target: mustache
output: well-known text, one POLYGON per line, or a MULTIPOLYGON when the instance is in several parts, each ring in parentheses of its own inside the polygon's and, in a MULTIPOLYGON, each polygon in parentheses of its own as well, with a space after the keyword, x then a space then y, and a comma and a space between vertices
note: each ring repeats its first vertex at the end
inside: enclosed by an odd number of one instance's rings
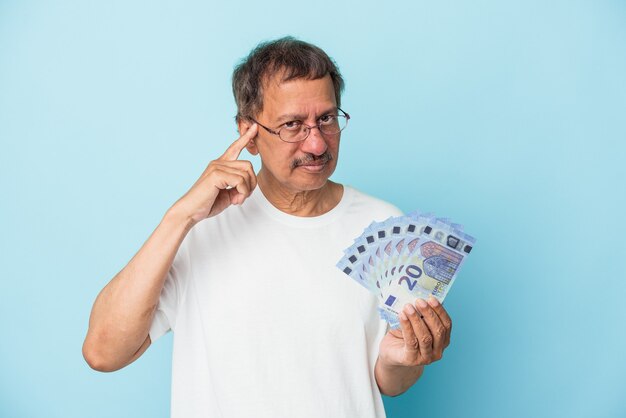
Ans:
POLYGON ((318 156, 308 153, 303 156, 304 157, 294 159, 291 164, 291 168, 294 169, 299 166, 307 164, 314 162, 324 164, 334 159, 332 155, 327 149, 324 153, 318 156))

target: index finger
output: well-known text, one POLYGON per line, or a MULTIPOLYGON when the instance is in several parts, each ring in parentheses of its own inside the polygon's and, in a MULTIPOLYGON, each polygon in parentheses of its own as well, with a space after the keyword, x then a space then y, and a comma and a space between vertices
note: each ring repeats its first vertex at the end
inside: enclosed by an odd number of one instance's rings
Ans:
POLYGON ((228 160, 232 161, 237 160, 241 152, 246 146, 252 138, 253 139, 256 135, 258 130, 258 126, 255 122, 249 129, 229 146, 229 147, 219 159, 222 160, 228 160))

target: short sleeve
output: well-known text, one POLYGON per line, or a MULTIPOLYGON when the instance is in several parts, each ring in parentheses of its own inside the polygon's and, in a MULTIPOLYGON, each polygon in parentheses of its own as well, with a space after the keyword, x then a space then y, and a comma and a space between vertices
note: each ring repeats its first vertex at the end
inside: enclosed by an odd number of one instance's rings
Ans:
POLYGON ((188 262, 189 258, 187 255, 185 243, 183 242, 179 249, 169 270, 162 290, 159 299, 156 311, 150 327, 149 334, 152 343, 171 330, 175 330, 176 324, 176 320, 184 283, 187 279, 186 275, 189 270, 188 262))

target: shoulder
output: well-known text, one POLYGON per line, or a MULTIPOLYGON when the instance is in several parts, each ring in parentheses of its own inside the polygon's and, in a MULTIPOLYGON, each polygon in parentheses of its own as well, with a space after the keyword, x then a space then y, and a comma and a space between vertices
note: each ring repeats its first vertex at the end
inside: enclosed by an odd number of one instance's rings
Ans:
POLYGON ((372 219, 383 220, 391 216, 399 216, 404 213, 396 206, 388 202, 377 197, 372 196, 348 185, 344 185, 344 191, 350 198, 350 202, 349 211, 351 215, 358 214, 363 214, 372 219))

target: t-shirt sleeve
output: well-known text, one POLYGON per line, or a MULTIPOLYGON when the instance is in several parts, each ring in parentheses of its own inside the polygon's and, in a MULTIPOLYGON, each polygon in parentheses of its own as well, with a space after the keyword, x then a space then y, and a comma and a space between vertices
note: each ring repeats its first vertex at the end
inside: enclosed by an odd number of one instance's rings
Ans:
POLYGON ((180 299, 182 295, 183 284, 188 278, 186 277, 189 270, 188 262, 189 258, 186 249, 184 241, 179 249, 169 270, 168 271, 164 285, 160 295, 156 311, 150 327, 149 334, 152 343, 171 330, 175 330, 176 325, 176 321, 180 299))

